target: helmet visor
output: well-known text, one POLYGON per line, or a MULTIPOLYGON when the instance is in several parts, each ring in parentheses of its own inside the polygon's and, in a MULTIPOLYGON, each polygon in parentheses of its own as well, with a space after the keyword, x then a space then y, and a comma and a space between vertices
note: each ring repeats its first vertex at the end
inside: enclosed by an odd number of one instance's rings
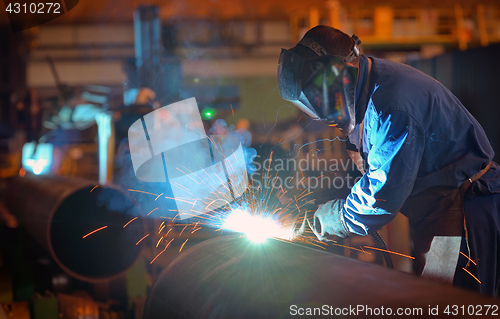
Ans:
POLYGON ((298 55, 285 49, 282 49, 278 66, 278 83, 281 97, 286 100, 291 101, 309 116, 315 119, 320 119, 330 124, 339 124, 345 121, 350 121, 348 108, 354 106, 354 94, 356 86, 357 69, 348 65, 339 57, 329 55, 317 57, 310 59, 304 59, 298 55))
POLYGON ((305 60, 298 55, 286 49, 282 49, 281 52, 278 65, 278 82, 280 95, 283 99, 291 101, 299 99, 300 95, 300 77, 303 64, 305 60))
POLYGON ((305 60, 298 55, 286 49, 282 49, 279 60, 278 67, 278 85, 281 98, 290 101, 310 117, 314 119, 320 119, 318 115, 302 91, 301 84, 302 83, 301 76, 303 65, 305 60))
POLYGON ((338 124, 344 121, 350 121, 349 109, 349 105, 354 105, 354 98, 357 74, 357 69, 346 64, 339 58, 334 56, 323 56, 316 58, 306 60, 303 66, 301 74, 302 84, 302 91, 311 105, 322 120, 330 124, 338 124))

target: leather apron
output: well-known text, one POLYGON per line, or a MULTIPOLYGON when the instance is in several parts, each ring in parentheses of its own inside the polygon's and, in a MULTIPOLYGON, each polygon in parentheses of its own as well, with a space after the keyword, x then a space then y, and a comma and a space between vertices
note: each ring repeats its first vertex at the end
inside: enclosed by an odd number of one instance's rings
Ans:
POLYGON ((452 284, 458 260, 463 233, 467 234, 463 204, 464 195, 469 186, 485 174, 491 166, 491 161, 486 167, 476 174, 463 182, 459 188, 439 187, 429 188, 407 199, 401 212, 409 218, 414 246, 416 274, 435 280, 452 284))

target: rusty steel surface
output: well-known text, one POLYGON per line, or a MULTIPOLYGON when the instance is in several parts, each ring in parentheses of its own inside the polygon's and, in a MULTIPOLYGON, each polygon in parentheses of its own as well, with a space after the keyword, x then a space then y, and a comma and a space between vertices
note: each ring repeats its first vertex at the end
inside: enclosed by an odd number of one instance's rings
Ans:
POLYGON ((77 279, 89 282, 97 282, 110 280, 123 274, 138 258, 141 247, 135 245, 138 239, 144 236, 144 224, 138 208, 133 200, 119 189, 109 186, 96 186, 96 182, 81 179, 52 176, 27 176, 13 179, 8 187, 5 198, 6 205, 19 219, 25 230, 46 248, 60 267, 66 272, 77 279), (124 229, 124 225, 137 215, 139 217, 124 229), (86 234, 105 226, 102 230, 83 238, 86 234))
MULTIPOLYGON (((441 315, 447 305, 464 305, 466 310, 469 305, 498 305, 500 300, 427 280, 372 264, 366 263, 291 243, 273 240, 257 245, 237 236, 227 236, 208 240, 189 249, 174 260, 158 277, 150 291, 145 308, 144 319, 181 318, 286 318, 291 317, 293 304, 298 308, 330 306, 334 308, 356 307, 360 305, 374 309, 382 307, 394 309, 401 308, 422 308, 422 315, 416 312, 406 317, 428 318, 429 307, 433 308, 438 307, 441 315)), ((368 314, 358 313, 359 318, 374 317, 368 314)))

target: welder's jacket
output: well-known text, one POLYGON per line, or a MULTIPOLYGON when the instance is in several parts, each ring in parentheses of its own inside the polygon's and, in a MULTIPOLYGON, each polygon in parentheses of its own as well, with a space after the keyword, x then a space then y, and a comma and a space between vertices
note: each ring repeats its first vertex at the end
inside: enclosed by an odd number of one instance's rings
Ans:
MULTIPOLYGON (((356 109, 358 128, 349 135, 350 144, 360 152, 365 161, 365 174, 353 187, 345 202, 343 209, 344 227, 351 233, 365 235, 378 229, 392 220, 399 211, 407 216, 414 227, 435 218, 439 212, 430 212, 425 210, 440 205, 439 195, 434 190, 446 197, 446 191, 457 190, 464 181, 486 167, 492 160, 494 153, 485 133, 480 125, 455 96, 439 82, 410 66, 372 57, 372 64, 366 98, 361 98, 359 87, 364 87, 367 79, 367 58, 362 55, 359 78, 356 109)), ((492 168, 468 190, 468 194, 500 193, 500 168, 494 162, 492 168)))
MULTIPOLYGON (((359 149, 366 163, 366 173, 352 189, 344 206, 345 221, 349 231, 356 234, 366 235, 371 230, 376 230, 391 221, 399 211, 412 215, 412 207, 403 207, 406 200, 432 187, 447 187, 458 188, 462 182, 482 169, 492 160, 494 153, 485 133, 480 125, 455 96, 439 82, 412 67, 381 59, 373 58, 366 105, 357 105, 357 114, 364 112, 361 145, 357 145, 359 131, 355 130, 348 139, 359 149)), ((500 191, 500 184, 484 185, 494 192, 500 191)), ((366 79, 357 85, 364 86, 366 79)), ((494 165, 493 170, 499 169, 494 165)))

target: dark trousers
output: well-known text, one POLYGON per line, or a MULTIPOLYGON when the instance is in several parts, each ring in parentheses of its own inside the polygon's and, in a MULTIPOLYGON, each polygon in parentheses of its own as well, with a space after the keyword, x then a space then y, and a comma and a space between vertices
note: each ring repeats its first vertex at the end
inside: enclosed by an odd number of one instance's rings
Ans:
POLYGON ((468 247, 464 235, 462 241, 461 252, 469 257, 469 248, 470 250, 470 258, 478 265, 475 265, 460 253, 453 285, 476 291, 489 295, 500 295, 500 200, 500 194, 478 194, 472 198, 464 197, 464 206, 467 230, 468 232, 468 247), (475 276, 478 280, 475 279, 462 268, 466 269, 475 276))

